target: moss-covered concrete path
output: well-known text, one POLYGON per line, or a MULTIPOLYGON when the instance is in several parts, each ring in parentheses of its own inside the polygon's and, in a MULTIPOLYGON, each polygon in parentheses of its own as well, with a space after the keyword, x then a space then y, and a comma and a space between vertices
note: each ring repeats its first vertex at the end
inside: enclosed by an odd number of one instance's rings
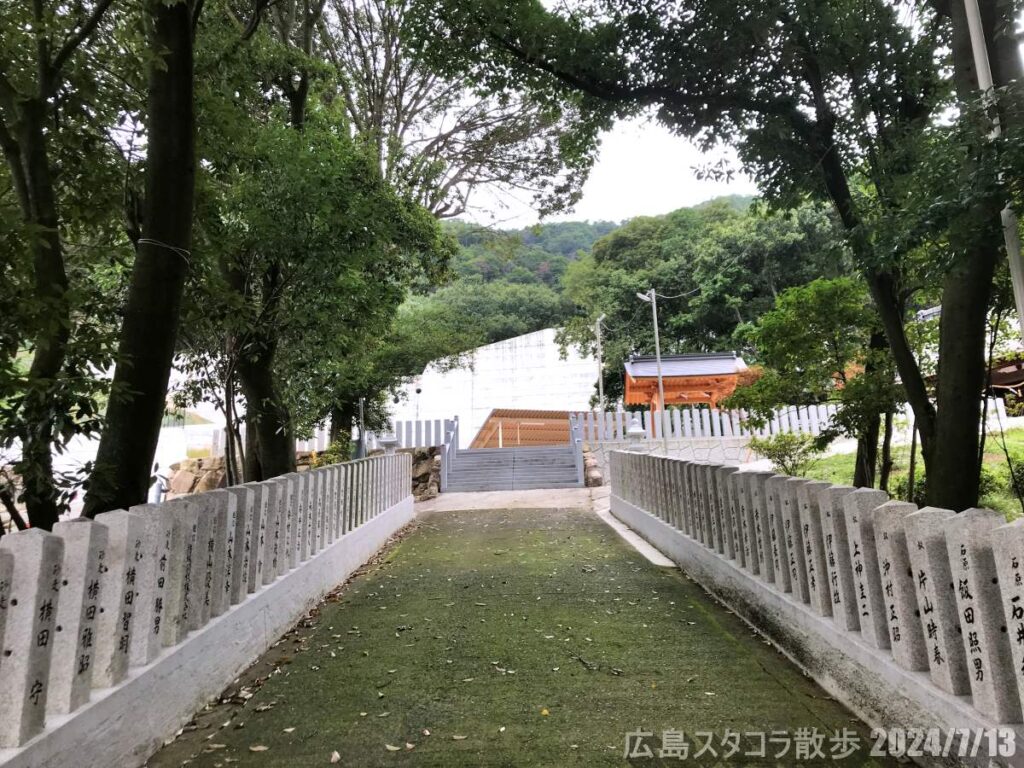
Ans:
POLYGON ((406 535, 290 633, 218 703, 201 712, 180 737, 150 760, 150 766, 320 766, 434 766, 809 765, 864 765, 869 746, 865 726, 677 570, 652 566, 589 510, 516 510, 442 512, 421 518, 406 535), (685 732, 690 743, 688 759, 658 756, 664 731, 685 732), (847 728, 858 732, 862 750, 837 764, 830 752, 843 744, 832 735, 847 728), (825 758, 798 759, 796 751, 814 729, 827 737, 821 747, 825 758), (739 752, 725 759, 732 733, 767 733, 763 759, 757 738, 743 737, 739 752), (636 756, 624 758, 627 734, 639 730, 653 734, 634 746, 636 756), (710 739, 713 754, 692 755, 710 739), (787 743, 788 753, 772 759, 787 743))

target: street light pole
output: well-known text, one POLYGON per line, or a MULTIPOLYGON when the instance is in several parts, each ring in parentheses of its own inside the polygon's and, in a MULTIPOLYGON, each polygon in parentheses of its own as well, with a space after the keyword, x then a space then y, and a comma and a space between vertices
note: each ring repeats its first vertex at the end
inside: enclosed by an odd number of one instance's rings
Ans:
MULTIPOLYGON (((1002 211, 1000 215, 1008 261, 1020 332, 1024 337, 1024 260, 1021 255, 1021 246, 1017 216, 1008 204, 1002 211)), ((977 79, 979 87, 984 94, 989 94, 994 86, 990 61, 979 7, 978 0, 964 0, 964 6, 967 19, 977 79)), ((993 122, 992 136, 998 137, 1002 131, 997 115, 993 122)))
POLYGON ((603 356, 602 345, 601 324, 607 315, 601 314, 597 319, 595 323, 596 346, 597 350, 598 376, 598 383, 599 397, 598 408, 602 413, 605 409, 603 379, 603 356))
POLYGON ((666 455, 669 451, 667 432, 665 428, 665 401, 660 348, 660 338, 658 324, 656 297, 657 296, 655 289, 651 288, 647 294, 637 293, 638 298, 651 304, 653 319, 659 399, 659 422, 658 427, 661 434, 666 455))

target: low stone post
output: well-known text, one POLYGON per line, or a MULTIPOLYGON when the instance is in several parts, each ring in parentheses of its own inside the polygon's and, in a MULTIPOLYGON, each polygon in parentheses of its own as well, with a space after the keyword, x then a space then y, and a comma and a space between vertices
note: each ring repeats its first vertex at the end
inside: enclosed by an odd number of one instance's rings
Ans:
POLYGON ((318 477, 314 469, 304 473, 306 480, 306 509, 304 523, 303 561, 317 553, 317 507, 318 477))
POLYGON ((757 556, 758 568, 758 573, 763 581, 769 584, 775 584, 774 564, 770 550, 770 543, 771 535, 768 524, 768 516, 765 487, 766 480, 773 475, 768 472, 746 472, 746 497, 749 503, 750 517, 753 523, 753 549, 757 556))
POLYGON ((272 519, 273 524, 270 533, 271 538, 270 555, 270 567, 271 575, 269 584, 290 570, 287 537, 288 518, 290 514, 292 497, 291 485, 294 480, 294 475, 290 474, 275 478, 269 481, 274 487, 271 497, 273 501, 274 513, 272 519))
POLYGON ((991 536, 1003 611, 1007 624, 1007 637, 1009 642, 1017 691, 1024 707, 1024 519, 1018 519, 1011 523, 994 529, 991 536))
POLYGON ((35 528, 0 536, 0 551, 11 555, 12 562, 7 613, 0 656, 3 660, 0 678, 0 748, 17 747, 42 730, 45 722, 53 636, 62 584, 62 564, 64 545, 61 538, 35 528))
POLYGON ((353 477, 350 463, 341 464, 342 480, 342 533, 347 534, 355 526, 352 517, 353 512, 352 505, 353 477))
POLYGON ((394 433, 389 431, 385 433, 378 438, 378 441, 384 450, 385 455, 394 455, 398 446, 399 441, 397 437, 394 433))
POLYGON ((1006 525, 1004 516, 991 510, 973 508, 946 519, 946 541, 962 632, 961 636, 968 663, 973 705, 980 713, 1000 724, 1021 722, 1021 706, 1009 643, 1006 633, 1007 622, 1004 615, 992 545, 992 530, 1006 525))
POLYGON ((888 616, 880 577, 873 511, 890 499, 884 492, 866 488, 859 488, 843 497, 843 510, 845 516, 856 603, 858 608, 862 637, 869 645, 879 649, 889 649, 891 645, 888 624, 888 616))
POLYGON ((787 593, 792 591, 789 561, 786 543, 786 534, 782 510, 781 490, 789 478, 784 475, 771 475, 764 482, 765 507, 767 519, 768 545, 774 576, 774 583, 780 592, 787 593))
POLYGON ((831 597, 835 625, 847 631, 860 631, 859 611, 857 605, 853 569, 851 564, 845 512, 845 498, 856 489, 845 486, 831 486, 819 492, 818 498, 823 530, 828 587, 831 597))
POLYGON ((743 567, 753 575, 760 575, 760 563, 756 547, 755 521, 750 500, 747 473, 741 471, 730 477, 733 482, 732 489, 733 496, 738 502, 739 523, 743 552, 743 567))
POLYGON ((138 590, 138 568, 146 556, 143 543, 145 527, 138 515, 124 510, 117 510, 97 515, 94 524, 104 526, 107 534, 106 574, 99 594, 99 610, 93 670, 93 686, 99 688, 114 686, 124 679, 129 667, 136 602, 143 599, 138 590))
POLYGON ((333 476, 333 481, 332 485, 333 491, 331 503, 332 517, 334 522, 335 538, 339 538, 344 534, 343 515, 344 511, 343 500, 343 474, 341 465, 333 465, 329 470, 333 476))
POLYGON ((631 418, 626 433, 628 444, 627 450, 637 452, 643 451, 646 438, 646 432, 640 422, 639 416, 634 413, 631 418))
POLYGON ((173 528, 170 516, 166 514, 162 504, 147 504, 134 506, 128 511, 137 517, 142 527, 142 559, 136 566, 136 589, 138 593, 134 606, 135 612, 131 641, 130 666, 141 666, 150 663, 162 650, 166 603, 167 577, 173 545, 173 528))
POLYGON ((215 547, 214 535, 215 517, 213 506, 216 498, 211 498, 205 493, 188 496, 184 503, 195 510, 195 547, 189 580, 191 587, 187 600, 187 629, 191 631, 199 629, 209 622, 213 588, 212 578, 213 558, 215 547))
POLYGON ((742 483, 739 470, 727 476, 725 489, 728 506, 727 513, 733 541, 735 560, 739 567, 747 569, 748 555, 747 549, 750 542, 745 541, 741 499, 739 492, 742 483))
POLYGON ((873 516, 881 585, 887 618, 893 657, 905 669, 916 671, 928 670, 927 651, 918 614, 919 610, 906 541, 904 523, 906 516, 918 510, 915 504, 890 500, 874 509, 873 516))
POLYGON ((703 513, 705 517, 705 546, 712 551, 718 550, 721 533, 718 526, 718 489, 715 485, 715 471, 719 465, 715 464, 701 464, 700 469, 700 476, 703 486, 703 513))
POLYGON ((56 624, 53 639, 47 700, 47 713, 64 714, 73 711, 88 701, 92 684, 92 668, 98 621, 99 598, 106 567, 107 529, 84 517, 72 521, 55 523, 52 534, 61 538, 64 544, 63 572, 61 597, 56 612, 56 624))
POLYGON ((10 611, 10 598, 14 560, 10 552, 0 549, 0 675, 2 675, 4 666, 4 633, 8 615, 10 611))
POLYGON ((722 545, 721 553, 728 559, 732 560, 736 559, 736 547, 735 536, 729 491, 730 487, 730 476, 736 473, 737 468, 732 466, 720 466, 715 469, 717 501, 720 517, 720 526, 722 545))
POLYGON ((828 483, 816 481, 807 481, 797 489, 797 498, 799 505, 800 525, 804 546, 808 591, 811 608, 820 615, 827 617, 832 616, 832 602, 827 573, 824 538, 818 496, 821 491, 830 487, 828 483))
POLYGON ((788 563, 792 593, 797 600, 808 605, 811 601, 807 568, 807 554, 800 513, 799 491, 808 481, 804 479, 789 477, 786 482, 779 485, 781 511, 785 536, 785 544, 788 555, 788 563))
POLYGON ((714 550, 723 556, 726 551, 726 531, 727 525, 725 508, 723 504, 719 485, 723 477, 718 473, 724 467, 718 463, 708 466, 708 481, 710 500, 710 506, 712 513, 712 534, 714 542, 714 550))
POLYGON ((212 514, 212 546, 208 563, 210 587, 208 592, 209 610, 210 617, 219 616, 230 607, 232 594, 231 587, 234 568, 234 541, 237 503, 236 497, 224 489, 208 491, 204 494, 212 514))
POLYGON ((292 529, 290 536, 292 543, 292 567, 297 567, 308 558, 306 539, 306 521, 308 510, 307 500, 308 492, 308 472, 304 473, 296 473, 295 480, 293 487, 292 529))
POLYGON ((950 510, 932 507, 926 507, 905 517, 905 534, 917 594, 921 625, 928 651, 927 657, 932 681, 942 690, 955 695, 971 693, 966 656, 961 639, 961 625, 958 613, 945 535, 946 521, 955 514, 950 510))
POLYGON ((323 548, 328 547, 335 539, 333 493, 334 495, 334 474, 330 467, 322 467, 320 470, 323 480, 323 504, 324 508, 323 521, 323 548))
POLYGON ((236 604, 245 600, 248 593, 250 562, 253 556, 252 548, 255 500, 252 486, 235 486, 226 490, 236 498, 236 523, 234 539, 234 572, 232 576, 232 604, 236 604))

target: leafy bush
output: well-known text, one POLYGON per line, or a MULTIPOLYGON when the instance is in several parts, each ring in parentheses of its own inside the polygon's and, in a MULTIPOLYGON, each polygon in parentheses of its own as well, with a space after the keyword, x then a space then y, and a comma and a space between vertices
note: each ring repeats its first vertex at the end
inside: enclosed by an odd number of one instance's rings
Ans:
POLYGON ((913 497, 908 499, 909 491, 909 477, 905 475, 901 475, 894 478, 890 487, 890 495, 894 500, 906 501, 908 500, 916 504, 920 507, 926 505, 926 480, 923 467, 919 465, 915 472, 915 481, 913 497))
MULTIPOLYGON (((979 479, 979 499, 1003 492, 1006 488, 1009 481, 1000 474, 987 466, 983 466, 979 479)), ((916 470, 914 493, 910 501, 921 507, 926 506, 927 487, 926 478, 923 466, 919 464, 916 470)), ((893 499, 900 500, 907 500, 908 492, 908 476, 902 475, 894 479, 890 489, 890 494, 893 499)), ((1024 481, 1024 469, 1020 469, 1021 475, 1021 480, 1024 481)))
POLYGON ((1009 463, 1005 471, 1005 489, 1012 496, 1020 498, 1024 491, 1024 454, 1018 451, 1010 454, 1009 463))
POLYGON ((1007 394, 1004 399, 1007 416, 1012 417, 1020 416, 1024 415, 1024 400, 1013 394, 1007 394))
POLYGON ((311 464, 314 468, 336 464, 343 462, 349 461, 351 457, 352 443, 350 440, 332 442, 323 452, 313 452, 311 455, 311 464))
POLYGON ((805 434, 781 433, 764 438, 752 437, 749 446, 758 454, 771 461, 775 472, 795 476, 802 475, 810 466, 822 451, 816 445, 813 436, 805 434))

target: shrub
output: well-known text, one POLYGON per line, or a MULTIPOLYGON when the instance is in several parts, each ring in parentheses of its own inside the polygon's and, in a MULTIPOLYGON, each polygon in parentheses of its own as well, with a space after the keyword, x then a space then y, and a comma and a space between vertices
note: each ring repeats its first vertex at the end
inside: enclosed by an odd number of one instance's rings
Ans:
POLYGON ((332 465, 350 460, 351 457, 352 441, 337 441, 332 443, 323 452, 314 452, 311 457, 311 463, 314 468, 319 467, 332 465))
POLYGON ((902 475, 894 478, 890 487, 890 495, 895 500, 907 501, 908 500, 916 504, 920 507, 925 506, 926 502, 926 480, 923 467, 919 464, 915 473, 915 484, 913 497, 908 499, 908 476, 902 475))
MULTIPOLYGON (((979 479, 979 499, 1001 492, 1006 488, 1007 482, 1000 474, 987 466, 983 466, 979 479)), ((916 469, 914 493, 910 501, 921 507, 926 506, 927 486, 924 468, 920 463, 916 469)), ((890 490, 891 497, 896 500, 907 500, 908 492, 908 476, 902 475, 893 480, 890 490)), ((1020 479, 1024 482, 1024 469, 1022 469, 1020 479)))
POLYGON ((1005 486, 1008 493, 1015 497, 1020 498, 1024 491, 1024 454, 1018 451, 1010 454, 1009 463, 1006 469, 1005 486))
POLYGON ((788 433, 781 433, 764 438, 751 437, 750 448, 771 462, 775 472, 795 476, 802 475, 810 466, 821 451, 815 444, 813 436, 804 434, 788 433))

